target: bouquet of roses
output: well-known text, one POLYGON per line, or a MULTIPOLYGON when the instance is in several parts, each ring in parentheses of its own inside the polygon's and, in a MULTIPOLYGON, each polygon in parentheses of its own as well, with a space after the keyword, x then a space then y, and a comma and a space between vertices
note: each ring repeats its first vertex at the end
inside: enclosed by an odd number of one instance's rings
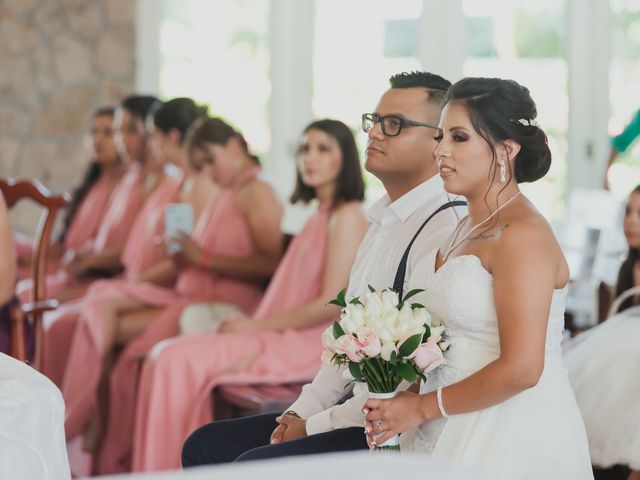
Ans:
MULTIPOLYGON (((324 348, 322 359, 324 364, 345 365, 355 380, 365 382, 371 395, 380 398, 392 398, 403 379, 414 384, 420 379, 426 380, 426 374, 445 362, 443 353, 450 346, 443 337, 444 327, 432 325, 430 315, 422 304, 407 302, 411 297, 425 290, 419 289, 411 290, 402 298, 392 289, 377 291, 369 285, 369 292, 363 296, 346 301, 344 289, 331 303, 342 307, 341 317, 325 330, 322 337, 324 348)), ((394 449, 399 449, 397 436, 382 445, 394 449)))

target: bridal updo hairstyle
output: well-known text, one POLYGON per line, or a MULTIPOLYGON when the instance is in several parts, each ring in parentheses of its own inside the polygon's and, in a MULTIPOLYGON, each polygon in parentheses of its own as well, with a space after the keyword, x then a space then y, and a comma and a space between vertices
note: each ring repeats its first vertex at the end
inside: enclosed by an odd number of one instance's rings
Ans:
POLYGON ((496 157, 495 144, 505 140, 513 140, 521 147, 515 159, 512 173, 509 165, 509 179, 514 173, 517 183, 533 182, 543 177, 548 171, 552 162, 546 134, 534 121, 537 115, 536 106, 530 95, 529 90, 514 81, 496 78, 464 78, 451 86, 447 93, 446 101, 462 104, 467 110, 470 120, 476 131, 489 145, 493 154, 494 164, 496 157))

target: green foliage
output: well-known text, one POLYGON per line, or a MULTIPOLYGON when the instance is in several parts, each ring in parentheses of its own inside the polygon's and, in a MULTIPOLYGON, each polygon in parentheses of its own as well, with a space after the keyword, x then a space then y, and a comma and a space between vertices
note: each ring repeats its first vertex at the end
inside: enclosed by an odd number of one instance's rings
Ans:
POLYGON ((345 297, 346 293, 346 289, 342 289, 338 294, 336 298, 330 301, 329 304, 331 304, 339 306, 343 308, 347 306, 345 297))
POLYGON ((422 334, 417 334, 410 337, 404 342, 400 345, 399 349, 399 357, 407 357, 413 353, 417 348, 420 344, 422 339, 422 334))
POLYGON ((361 369, 359 364, 354 362, 349 362, 348 367, 350 373, 354 378, 357 381, 362 382, 363 380, 361 369))
POLYGON ((401 378, 409 382, 414 383, 417 381, 417 374, 413 366, 407 363, 400 363, 398 366, 398 373, 401 378))
POLYGON ((338 321, 334 321, 333 326, 333 335, 335 339, 337 339, 346 333, 343 330, 338 321))

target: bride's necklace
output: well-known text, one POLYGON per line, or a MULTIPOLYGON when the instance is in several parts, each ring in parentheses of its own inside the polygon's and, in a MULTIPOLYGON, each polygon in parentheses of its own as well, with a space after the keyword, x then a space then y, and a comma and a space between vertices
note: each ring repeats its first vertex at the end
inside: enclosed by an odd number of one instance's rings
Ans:
POLYGON ((498 208, 482 221, 474 226, 459 240, 457 238, 462 228, 462 221, 458 226, 455 232, 452 240, 449 247, 447 248, 443 257, 443 263, 447 261, 448 258, 451 253, 468 239, 476 230, 485 224, 494 217, 498 214, 498 212, 510 204, 510 203, 522 192, 518 191, 502 205, 498 207, 498 208))

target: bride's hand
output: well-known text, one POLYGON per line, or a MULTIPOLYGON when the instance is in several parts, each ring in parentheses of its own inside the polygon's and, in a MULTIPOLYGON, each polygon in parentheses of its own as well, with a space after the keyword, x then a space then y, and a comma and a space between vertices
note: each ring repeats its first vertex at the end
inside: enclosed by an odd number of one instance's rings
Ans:
POLYGON ((380 445, 395 435, 406 431, 427 421, 423 413, 424 408, 422 402, 424 397, 413 392, 401 391, 395 398, 382 400, 371 398, 367 400, 363 408, 365 416, 365 430, 367 434, 367 441, 370 447, 380 445))

